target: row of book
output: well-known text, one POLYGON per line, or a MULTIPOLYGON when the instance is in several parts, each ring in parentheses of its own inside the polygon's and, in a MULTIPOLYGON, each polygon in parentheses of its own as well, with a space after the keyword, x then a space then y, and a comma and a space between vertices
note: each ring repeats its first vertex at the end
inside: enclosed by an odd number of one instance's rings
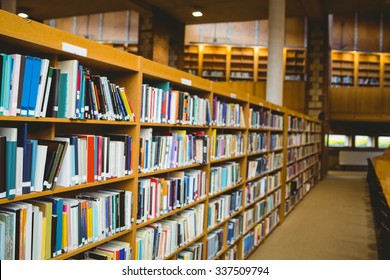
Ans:
POLYGON ((202 131, 192 134, 187 134, 186 130, 174 131, 160 135, 153 135, 153 128, 142 128, 140 134, 139 168, 140 173, 145 173, 153 171, 179 167, 193 164, 195 163, 204 164, 208 163, 209 155, 209 138, 202 131))
POLYGON ((268 150, 268 137, 267 133, 260 133, 251 132, 248 136, 248 154, 251 154, 265 152, 268 150))
POLYGON ((267 193, 269 193, 281 186, 282 181, 281 178, 282 176, 280 170, 279 172, 271 174, 268 176, 267 187, 267 193))
POLYGON ((279 206, 281 202, 281 189, 278 189, 278 190, 271 194, 272 195, 267 196, 266 200, 266 204, 267 208, 266 214, 268 214, 272 211, 273 211, 275 207, 279 206))
POLYGON ((169 82, 163 82, 155 87, 147 84, 142 84, 141 114, 140 118, 141 122, 150 123, 165 123, 174 124, 197 125, 206 126, 210 125, 211 120, 209 100, 189 93, 177 90, 172 90, 169 82))
POLYGON ((131 107, 125 88, 110 82, 107 77, 90 74, 90 70, 85 68, 76 60, 59 61, 56 67, 51 67, 48 59, 17 54, 8 55, 0 53, 0 67, 2 71, 1 79, 2 83, 0 98, 0 115, 39 117, 47 117, 81 119, 95 119, 112 120, 135 121, 134 112, 131 107))
POLYGON ((104 189, 93 192, 80 193, 73 198, 64 198, 51 196, 20 202, 5 204, 0 207, 0 224, 3 229, 1 239, 5 245, 2 254, 6 260, 15 259, 30 260, 49 259, 106 238, 117 233, 131 228, 131 221, 132 193, 128 191, 112 189, 104 189))
POLYGON ((271 151, 281 149, 283 148, 283 135, 281 134, 271 134, 270 137, 270 148, 269 148, 271 151))
POLYGON ((266 196, 267 190, 267 186, 268 182, 266 177, 264 177, 257 180, 252 181, 247 183, 245 189, 245 206, 247 206, 251 204, 258 199, 259 199, 266 196))
POLYGON ((232 244, 242 235, 243 231, 243 217, 244 216, 240 215, 236 217, 231 219, 228 221, 227 230, 227 244, 232 244))
POLYGON ((212 136, 210 138, 210 148, 211 146, 210 156, 211 160, 216 160, 243 155, 245 153, 244 142, 244 135, 240 133, 238 134, 217 134, 217 130, 213 128, 212 132, 212 136))
POLYGON ((136 243, 135 256, 137 260, 161 260, 176 252, 179 248, 185 245, 199 236, 203 233, 204 204, 198 204, 192 208, 186 209, 175 215, 144 227, 137 230, 136 235, 136 243))
POLYGON ((288 118, 288 130, 291 131, 302 131, 311 132, 315 131, 316 132, 321 132, 320 125, 311 121, 297 117, 289 115, 288 118))
POLYGON ((267 155, 263 155, 256 158, 250 159, 248 159, 248 173, 247 178, 250 179, 255 177, 260 176, 265 173, 270 169, 269 166, 269 162, 268 157, 267 155))
POLYGON ((218 126, 229 127, 235 127, 244 128, 246 127, 245 122, 243 108, 240 104, 232 103, 227 103, 220 100, 215 96, 213 100, 212 108, 213 114, 212 125, 218 126))
POLYGON ((210 260, 214 259, 222 249, 224 245, 224 231, 222 227, 220 227, 215 230, 211 232, 207 235, 207 259, 210 260))
POLYGON ((226 219, 236 212, 240 210, 242 206, 242 190, 237 190, 239 191, 234 191, 230 193, 219 196, 210 200, 208 206, 208 229, 209 229, 215 226, 219 223, 226 219))
POLYGON ((212 195, 222 191, 228 188, 238 184, 242 181, 241 172, 241 165, 236 162, 225 162, 220 166, 215 166, 211 167, 210 172, 210 185, 209 194, 212 195))
POLYGON ((287 164, 290 164, 296 161, 298 161, 304 158, 314 154, 318 153, 318 147, 315 145, 312 145, 308 146, 303 146, 299 147, 291 148, 287 150, 287 164))
POLYGON ((297 161, 292 164, 287 166, 286 170, 287 176, 287 182, 298 174, 304 171, 311 166, 317 163, 318 161, 318 155, 313 155, 303 160, 297 161))
POLYGON ((283 115, 278 114, 271 111, 262 107, 259 108, 261 109, 255 110, 254 108, 250 108, 249 111, 249 128, 256 129, 268 129, 283 130, 283 115))
POLYGON ((264 200, 260 200, 262 201, 257 202, 254 206, 245 210, 243 214, 243 232, 246 232, 250 228, 256 223, 260 222, 261 219, 267 214, 266 211, 266 201, 264 200))
POLYGON ((187 247, 183 250, 178 253, 177 256, 177 260, 202 260, 203 258, 203 243, 199 242, 195 242, 195 243, 187 247))
POLYGON ((52 140, 43 139, 33 140, 27 139, 28 129, 26 123, 17 128, 9 127, 0 127, 0 144, 2 153, 0 155, 0 170, 3 175, 0 183, 1 197, 13 198, 12 197, 33 192, 40 192, 47 189, 52 189, 57 185, 67 187, 85 183, 100 181, 125 176, 131 174, 132 137, 124 134, 115 134, 103 136, 86 135, 57 136, 52 140))
POLYGON ((225 260, 237 260, 238 258, 238 249, 237 245, 234 245, 234 246, 226 250, 225 255, 225 260))
POLYGON ((199 170, 188 170, 169 173, 167 178, 155 178, 157 177, 139 179, 138 184, 138 194, 137 223, 140 223, 157 218, 160 216, 199 200, 205 197, 206 193, 206 172, 199 170))
POLYGON ((280 153, 272 152, 273 153, 269 153, 268 157, 268 161, 269 171, 271 172, 276 170, 282 167, 283 165, 283 154, 281 151, 280 153))
POLYGON ((82 259, 85 260, 132 260, 132 248, 128 242, 113 240, 106 243, 100 245, 91 250, 85 251, 82 259))
POLYGON ((297 147, 303 145, 318 143, 321 141, 321 136, 320 134, 304 133, 289 133, 288 138, 287 144, 288 148, 293 147, 297 147))

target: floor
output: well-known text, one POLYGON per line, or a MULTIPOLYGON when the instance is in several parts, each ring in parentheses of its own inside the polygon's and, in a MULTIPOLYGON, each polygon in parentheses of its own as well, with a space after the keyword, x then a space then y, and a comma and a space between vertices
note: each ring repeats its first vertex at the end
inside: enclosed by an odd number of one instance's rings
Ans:
POLYGON ((367 183, 365 179, 366 173, 362 172, 330 171, 325 179, 315 186, 301 202, 286 218, 282 225, 277 228, 259 247, 249 258, 249 260, 261 259, 266 260, 365 260, 378 259, 374 226, 367 183))

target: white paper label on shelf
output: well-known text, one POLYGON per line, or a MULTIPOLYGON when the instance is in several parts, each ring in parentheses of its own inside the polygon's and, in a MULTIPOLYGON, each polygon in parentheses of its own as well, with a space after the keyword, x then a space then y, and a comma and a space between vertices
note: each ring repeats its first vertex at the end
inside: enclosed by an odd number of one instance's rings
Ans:
POLYGON ((236 98, 236 94, 235 93, 231 93, 230 96, 232 98, 236 98))
POLYGON ((181 78, 181 83, 188 86, 192 86, 192 81, 184 78, 181 78))
POLYGON ((66 52, 67 52, 81 56, 87 57, 87 49, 73 45, 68 43, 62 42, 62 50, 66 52))
POLYGON ((261 102, 258 104, 263 107, 263 103, 261 102))

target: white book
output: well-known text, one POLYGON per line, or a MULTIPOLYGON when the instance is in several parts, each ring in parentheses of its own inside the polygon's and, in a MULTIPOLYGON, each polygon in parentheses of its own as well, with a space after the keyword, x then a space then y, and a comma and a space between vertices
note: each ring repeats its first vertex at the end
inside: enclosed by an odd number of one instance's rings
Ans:
POLYGON ((32 260, 38 260, 42 259, 42 220, 43 214, 40 210, 39 212, 39 208, 40 207, 32 205, 33 211, 33 229, 33 233, 32 246, 33 244, 32 251, 32 260))
POLYGON ((108 108, 107 116, 109 120, 115 120, 115 113, 113 103, 110 92, 109 81, 108 83, 107 77, 100 77, 103 87, 104 90, 103 91, 104 96, 107 102, 108 108))
POLYGON ((41 113, 42 104, 44 96, 46 83, 47 78, 48 74, 49 65, 50 61, 47 59, 42 59, 41 69, 40 74, 40 81, 39 81, 37 97, 35 112, 35 117, 40 117, 41 113))
POLYGON ((20 195, 22 195, 22 186, 23 180, 22 182, 23 176, 23 153, 24 151, 23 147, 17 147, 16 154, 16 167, 17 165, 15 176, 15 191, 17 196, 20 195))
POLYGON ((67 89, 68 90, 67 95, 66 114, 66 118, 75 118, 76 116, 76 105, 77 91, 78 69, 79 62, 76 60, 67 60, 65 61, 59 61, 58 63, 58 67, 61 71, 61 73, 63 73, 68 74, 68 78, 67 89))
MULTIPOLYGON (((61 169, 58 176, 57 185, 65 187, 68 187, 72 185, 72 178, 71 169, 72 171, 71 164, 72 166, 71 159, 71 150, 72 149, 68 148, 65 153, 61 167, 61 169)), ((63 141, 68 143, 68 147, 70 147, 70 139, 66 137, 55 137, 54 139, 56 140, 63 141)))
POLYGON ((87 181, 87 146, 86 139, 80 138, 78 138, 78 151, 79 173, 79 182, 82 183, 86 183, 87 181))
POLYGON ((125 227, 126 229, 130 229, 132 224, 132 192, 130 191, 126 191, 125 194, 125 227))
POLYGON ((9 113, 10 116, 16 116, 17 114, 17 105, 19 93, 21 91, 20 84, 20 72, 21 60, 22 56, 19 54, 14 54, 10 56, 12 56, 14 60, 13 70, 11 80, 10 102, 9 113))

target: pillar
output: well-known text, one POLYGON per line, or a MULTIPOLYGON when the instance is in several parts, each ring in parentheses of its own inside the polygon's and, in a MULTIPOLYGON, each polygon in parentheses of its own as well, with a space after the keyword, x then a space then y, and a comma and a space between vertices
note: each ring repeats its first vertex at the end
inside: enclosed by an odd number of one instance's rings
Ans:
POLYGON ((16 14, 17 10, 17 1, 15 0, 0 0, 0 8, 6 11, 16 14))
POLYGON ((269 0, 269 22, 268 43, 268 60, 267 77, 266 96, 266 100, 278 105, 283 105, 283 93, 284 71, 284 66, 283 53, 285 38, 285 0, 269 0))

